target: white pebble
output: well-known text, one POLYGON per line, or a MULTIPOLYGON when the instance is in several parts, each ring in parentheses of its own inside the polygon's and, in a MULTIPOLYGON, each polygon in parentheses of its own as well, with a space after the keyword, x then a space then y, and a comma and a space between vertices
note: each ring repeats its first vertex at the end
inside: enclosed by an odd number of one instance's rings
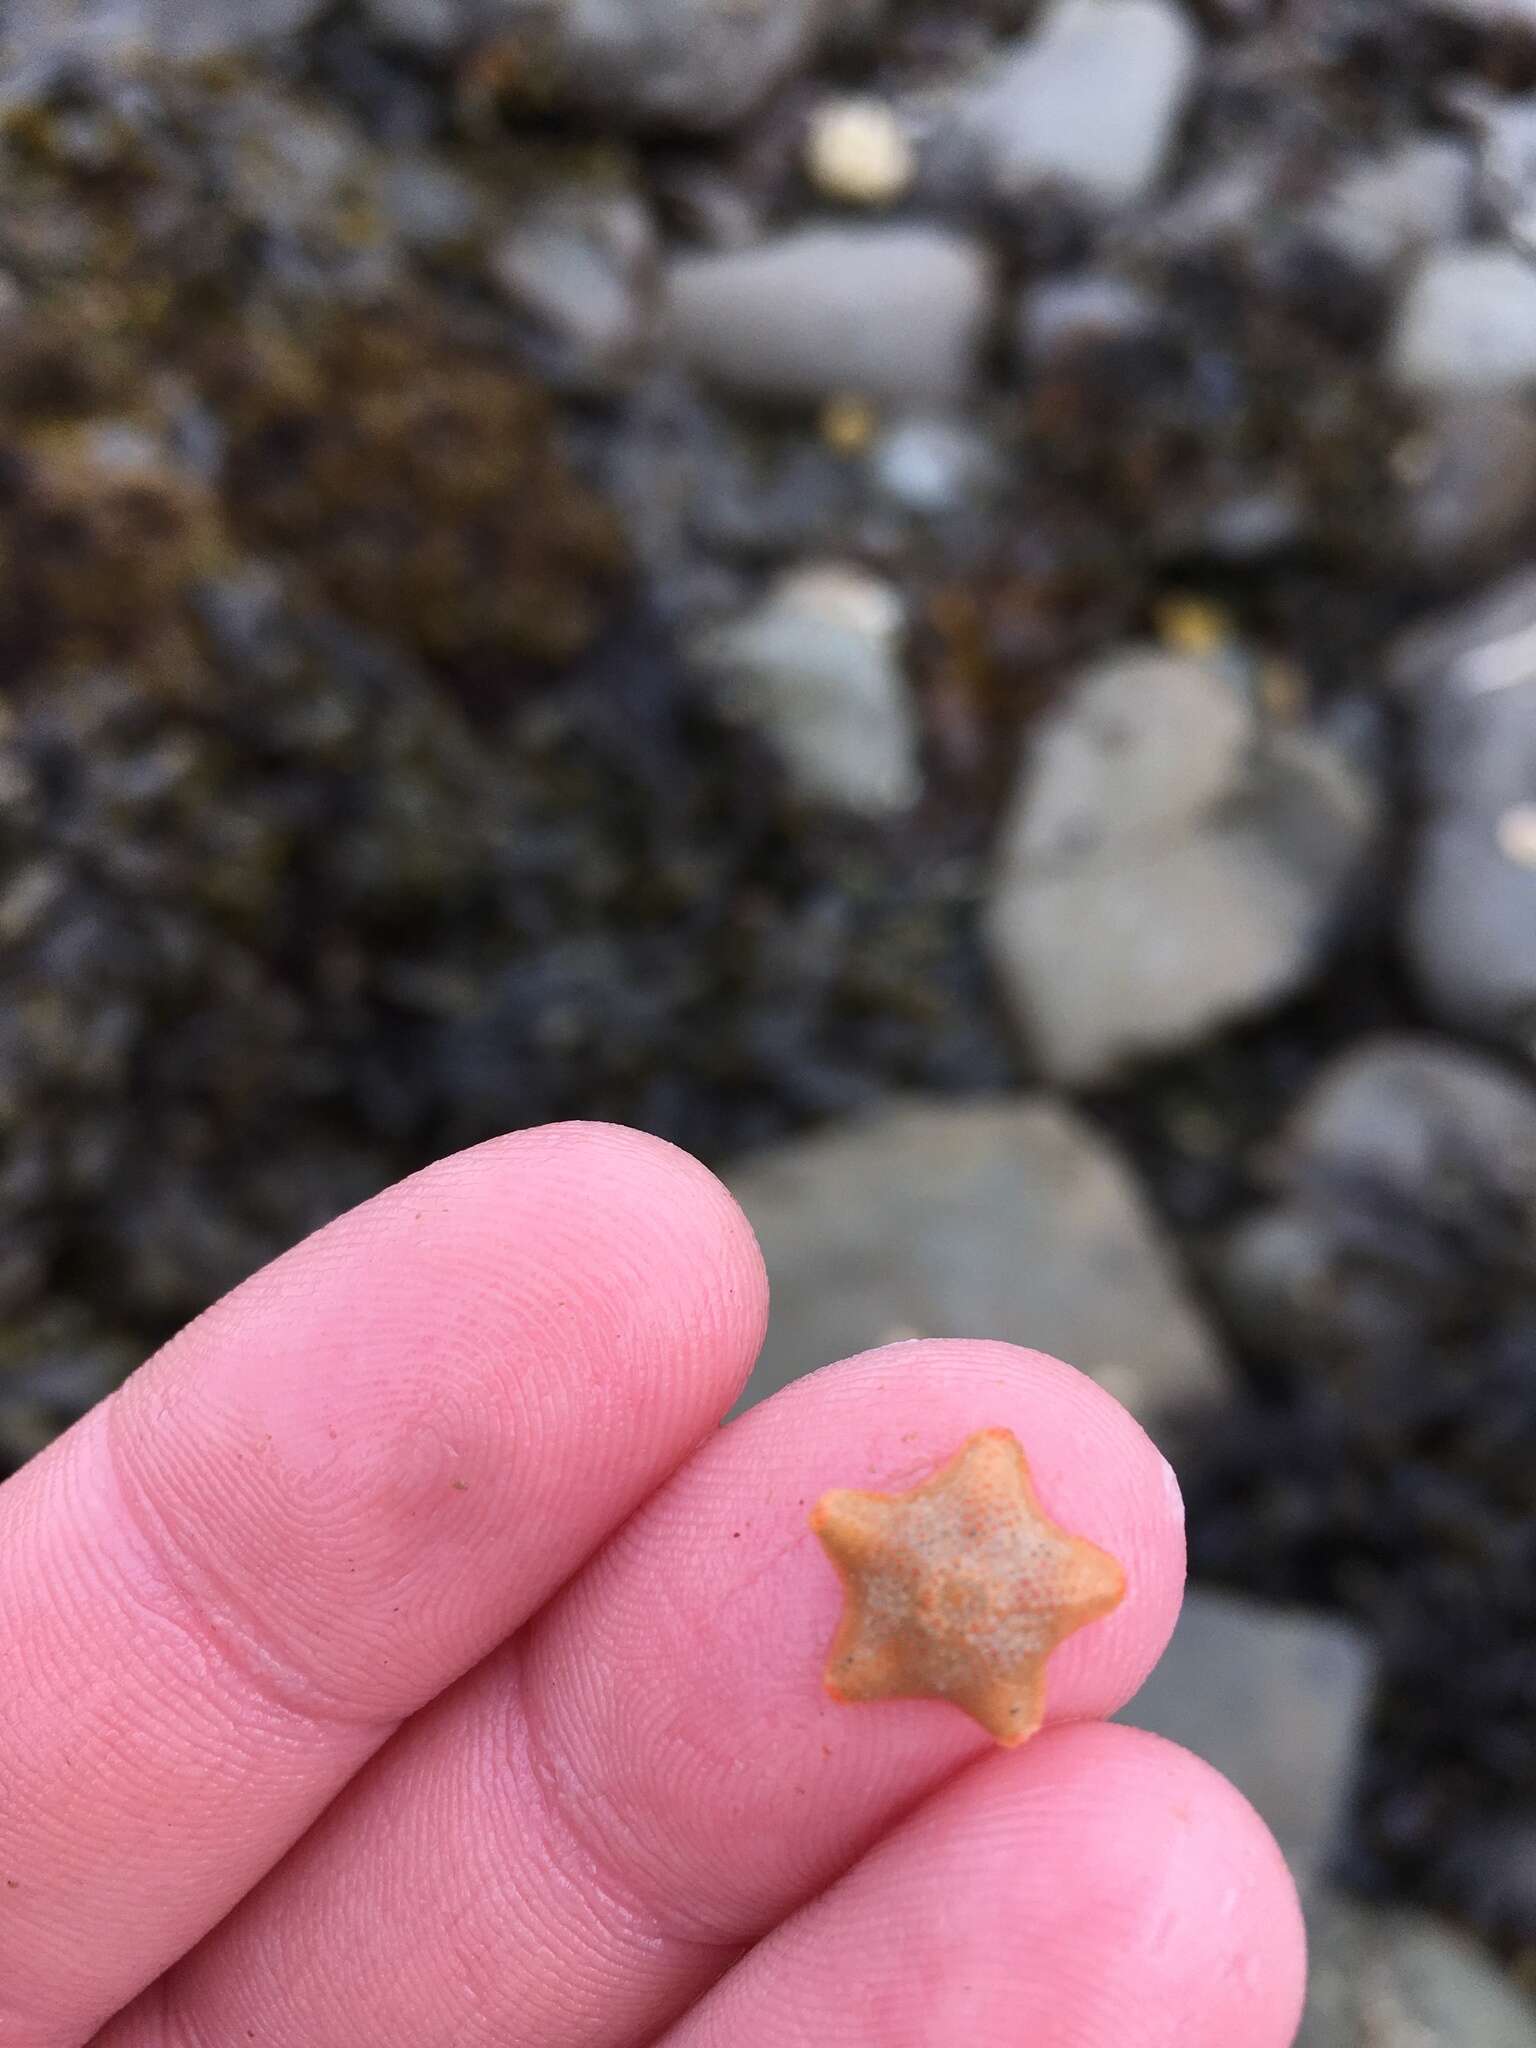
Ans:
POLYGON ((893 109, 879 101, 851 99, 827 103, 812 116, 807 144, 807 167, 812 181, 826 196, 850 204, 881 206, 892 204, 910 188, 915 174, 915 152, 893 109))

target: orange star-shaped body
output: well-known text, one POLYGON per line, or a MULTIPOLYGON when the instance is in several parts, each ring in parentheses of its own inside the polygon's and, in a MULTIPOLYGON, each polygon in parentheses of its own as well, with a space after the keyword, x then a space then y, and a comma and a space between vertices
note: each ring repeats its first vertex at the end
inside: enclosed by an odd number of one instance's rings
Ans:
POLYGON ((1023 1450, 1010 1431, 995 1429, 978 1433, 930 1480, 904 1495, 834 1491, 819 1501, 810 1521, 843 1581, 847 1601, 824 1679, 833 1698, 848 1702, 901 1698, 941 1698, 961 1707, 1004 1746, 1016 1746, 1038 1731, 1044 1717, 1046 1660, 1068 1635, 1117 1608, 1125 1592, 1124 1572, 1106 1551, 1057 1527, 1040 1507, 1023 1450))

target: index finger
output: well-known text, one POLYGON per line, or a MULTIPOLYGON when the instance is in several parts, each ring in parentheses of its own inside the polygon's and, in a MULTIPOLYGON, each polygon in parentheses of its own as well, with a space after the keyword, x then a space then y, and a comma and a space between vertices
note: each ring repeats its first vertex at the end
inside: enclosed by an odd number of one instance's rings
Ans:
POLYGON ((395 1728, 521 1624, 729 1408, 754 1359, 766 1313, 766 1287, 752 1234, 721 1186, 685 1154, 639 1135, 593 1125, 521 1133, 439 1165, 330 1226, 214 1309, 0 1494, 0 1640, 11 1652, 0 1700, 0 2039, 24 2048, 79 2042, 184 1952, 249 1890, 395 1728))

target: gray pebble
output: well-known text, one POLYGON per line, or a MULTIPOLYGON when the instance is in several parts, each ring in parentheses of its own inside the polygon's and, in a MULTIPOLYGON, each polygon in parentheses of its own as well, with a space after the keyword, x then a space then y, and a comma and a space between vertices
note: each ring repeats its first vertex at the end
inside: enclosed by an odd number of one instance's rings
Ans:
POLYGON ((813 226, 743 250, 679 257, 668 268, 665 292, 670 343, 681 360, 706 378, 742 393, 781 399, 813 400, 844 393, 908 404, 940 404, 962 397, 973 381, 991 306, 992 278, 987 256, 968 238, 935 227, 882 226, 813 226))
POLYGON ((1107 656, 1087 672, 1036 738, 1004 828, 985 928, 1003 988, 1038 1059, 1055 1081, 1083 1086, 1108 1078, 1133 1059, 1172 1051, 1292 993, 1313 971, 1340 901, 1369 847, 1376 819, 1372 795, 1338 752, 1316 736, 1266 732, 1230 682, 1205 665, 1132 649, 1107 656))
POLYGON ((829 564, 802 569, 782 578, 759 607, 701 637, 694 650, 698 664, 716 678, 722 708, 764 731, 804 796, 872 817, 907 810, 920 794, 916 724, 901 658, 903 604, 893 588, 857 570, 829 564))
POLYGON ((1150 193, 1164 167, 1200 64, 1200 43, 1187 14, 1170 0, 1055 0, 1030 36, 981 82, 962 109, 961 124, 983 147, 994 188, 1002 195, 1018 197, 1041 185, 1066 186, 1100 208, 1120 208, 1150 193))
POLYGON ((1536 1091, 1487 1056, 1428 1036, 1394 1035, 1363 1041, 1328 1067, 1305 1096, 1268 1156, 1277 1199, 1233 1227, 1219 1249, 1214 1276, 1234 1322, 1268 1350, 1357 1358, 1362 1349, 1379 1355, 1411 1345, 1432 1327, 1444 1275, 1420 1254, 1443 1231, 1460 1243, 1488 1228, 1489 1220, 1536 1212, 1536 1091), (1376 1219, 1394 1219, 1384 1235, 1376 1219))
POLYGON ((1476 183, 1476 162, 1468 147, 1446 136, 1415 137, 1387 155, 1362 161, 1342 176, 1314 215, 1314 227, 1336 248, 1366 269, 1383 269, 1414 251, 1457 240, 1468 228, 1476 183))
POLYGON ((899 507, 914 514, 937 516, 955 511, 987 486, 994 466, 992 452, 984 436, 964 422, 949 418, 916 416, 898 420, 879 435, 870 453, 870 470, 877 488, 899 507))
POLYGON ((1488 243, 1452 245, 1429 254, 1416 271, 1403 297, 1389 345, 1388 366, 1398 385, 1412 392, 1450 394, 1507 390, 1536 384, 1536 264, 1513 249, 1488 243))
POLYGON ((1495 588, 1478 600, 1415 631, 1399 645, 1393 672, 1411 707, 1422 812, 1406 915, 1407 948, 1428 1003, 1447 1022, 1495 1034, 1536 1055, 1536 575, 1527 573, 1495 588))
POLYGON ((530 212, 510 230, 491 254, 492 275, 508 299, 536 322, 557 348, 554 370, 579 383, 604 386, 635 366, 646 325, 646 288, 654 265, 655 247, 650 218, 637 198, 616 194, 555 199, 530 212))

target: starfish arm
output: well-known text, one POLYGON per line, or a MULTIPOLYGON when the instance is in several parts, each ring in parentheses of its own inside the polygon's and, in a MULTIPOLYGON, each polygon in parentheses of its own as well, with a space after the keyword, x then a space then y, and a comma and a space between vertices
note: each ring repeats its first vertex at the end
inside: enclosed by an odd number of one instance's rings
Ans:
POLYGON ((1126 1592, 1125 1572, 1119 1562, 1106 1552, 1082 1539, 1076 1539, 1073 1566, 1061 1588, 1060 1607, 1066 1635, 1110 1614, 1121 1604, 1126 1592))
POLYGON ((1030 1667, 983 1682, 953 1695, 953 1701, 983 1727, 1001 1746, 1017 1747, 1037 1733, 1044 1722, 1046 1689, 1045 1662, 1043 1657, 1030 1667))
POLYGON ((880 1496, 849 1491, 834 1491, 824 1496, 811 1515, 810 1524, 832 1561, 840 1567, 862 1568, 878 1554, 887 1541, 889 1525, 889 1504, 880 1496))

